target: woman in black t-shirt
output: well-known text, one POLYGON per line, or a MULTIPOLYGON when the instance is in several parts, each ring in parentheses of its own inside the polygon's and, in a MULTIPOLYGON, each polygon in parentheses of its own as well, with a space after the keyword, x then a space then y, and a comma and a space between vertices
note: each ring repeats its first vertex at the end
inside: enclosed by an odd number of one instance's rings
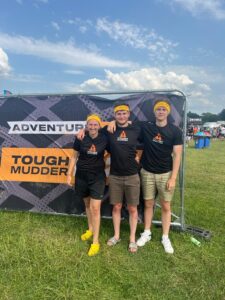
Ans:
POLYGON ((101 199, 103 199, 105 186, 105 170, 104 155, 107 143, 107 139, 105 135, 99 132, 101 125, 101 120, 99 116, 95 114, 92 114, 87 117, 87 133, 82 140, 75 139, 73 147, 74 151, 74 156, 70 159, 70 163, 67 176, 67 184, 71 186, 71 175, 76 164, 75 185, 75 191, 77 195, 84 199, 86 209, 86 213, 88 221, 88 230, 80 236, 83 241, 89 240, 93 235, 93 242, 89 250, 88 255, 91 256, 96 255, 100 249, 99 239, 101 199))

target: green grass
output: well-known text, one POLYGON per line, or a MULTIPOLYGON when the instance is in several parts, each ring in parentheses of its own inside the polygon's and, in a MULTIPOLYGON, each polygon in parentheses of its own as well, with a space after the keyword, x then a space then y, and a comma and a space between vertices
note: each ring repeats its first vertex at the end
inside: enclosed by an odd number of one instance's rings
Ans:
MULTIPOLYGON (((225 196, 225 141, 213 141, 210 149, 196 150, 191 146, 187 148, 186 162, 185 205, 185 219, 187 224, 210 230, 213 234, 210 241, 199 239, 201 243, 200 248, 190 242, 190 234, 171 231, 171 237, 175 250, 174 255, 166 255, 160 243, 161 229, 153 226, 153 240, 133 255, 127 251, 129 227, 126 221, 122 223, 122 242, 114 248, 107 247, 105 243, 112 232, 112 220, 102 220, 101 233, 101 252, 98 256, 89 258, 86 253, 90 244, 80 241, 80 235, 86 228, 86 219, 77 217, 45 215, 17 212, 0 212, 0 300, 17 300, 35 299, 39 300, 74 299, 177 299, 225 299, 225 196)), ((143 225, 139 224, 137 234, 143 229, 143 225)))

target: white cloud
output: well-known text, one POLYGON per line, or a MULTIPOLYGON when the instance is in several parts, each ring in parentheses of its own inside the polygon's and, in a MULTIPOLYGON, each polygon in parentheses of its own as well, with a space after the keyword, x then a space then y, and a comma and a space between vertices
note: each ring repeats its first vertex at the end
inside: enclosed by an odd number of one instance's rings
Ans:
POLYGON ((93 27, 93 22, 91 20, 87 19, 88 20, 83 20, 79 18, 74 18, 76 19, 70 19, 66 21, 65 22, 71 25, 76 25, 76 26, 79 30, 80 32, 84 34, 85 33, 91 28, 93 27))
POLYGON ((80 91, 114 91, 139 90, 146 90, 169 89, 178 89, 183 90, 188 88, 186 87, 192 86, 194 83, 187 75, 183 74, 179 75, 172 71, 164 73, 158 68, 144 68, 139 70, 128 72, 114 73, 108 70, 105 70, 105 79, 102 80, 95 78, 90 79, 82 83, 79 87, 80 91))
POLYGON ((11 68, 9 64, 8 57, 8 56, 5 51, 1 48, 0 49, 0 76, 5 76, 9 75, 9 74, 11 70, 11 68))
POLYGON ((223 71, 222 69, 220 73, 219 70, 220 69, 216 69, 210 66, 200 67, 201 66, 185 65, 174 65, 169 67, 165 68, 165 71, 169 71, 172 68, 177 74, 183 73, 189 76, 195 82, 204 82, 203 85, 206 84, 206 86, 217 84, 217 85, 224 86, 225 76, 223 71))
POLYGON ((64 73, 74 75, 79 75, 84 74, 84 72, 80 70, 65 70, 64 73))
POLYGON ((119 91, 123 92, 127 91, 160 90, 179 90, 188 96, 189 108, 197 112, 210 111, 214 111, 218 112, 218 108, 222 106, 215 102, 215 100, 210 93, 211 89, 209 85, 200 81, 195 80, 191 77, 184 73, 177 72, 172 69, 169 71, 162 70, 158 68, 144 68, 129 72, 114 73, 108 70, 105 70, 105 79, 91 78, 76 86, 70 84, 64 85, 68 92, 106 92, 119 91))
POLYGON ((28 74, 14 74, 10 75, 9 79, 12 81, 26 83, 40 83, 42 81, 42 77, 38 75, 28 74))
POLYGON ((60 27, 58 23, 53 21, 52 20, 51 24, 54 29, 58 31, 60 30, 60 27))
POLYGON ((13 53, 25 55, 31 55, 49 60, 50 61, 72 66, 104 67, 129 67, 133 65, 131 62, 125 61, 115 60, 89 50, 77 47, 74 45, 73 41, 62 42, 54 43, 49 41, 45 39, 39 39, 39 40, 28 37, 22 36, 12 36, 5 34, 0 33, 0 44, 6 49, 13 53))
MULTIPOLYGON (((194 16, 196 17, 205 14, 211 15, 214 18, 218 20, 224 20, 225 18, 225 10, 224 1, 220 0, 170 0, 171 5, 172 4, 177 4, 183 8, 188 11, 194 16)), ((164 0, 164 1, 168 3, 168 2, 164 0)))
POLYGON ((21 5, 23 4, 23 1, 21 0, 16 0, 17 3, 21 5))
POLYGON ((123 45, 138 49, 147 50, 150 56, 150 57, 159 59, 160 60, 171 60, 175 57, 173 53, 173 49, 177 46, 177 43, 173 43, 173 42, 169 40, 164 38, 155 32, 153 29, 149 30, 143 27, 139 27, 135 25, 121 22, 119 21, 110 22, 105 18, 98 18, 96 26, 96 30, 99 32, 103 32, 107 33, 110 38, 121 43, 123 45))

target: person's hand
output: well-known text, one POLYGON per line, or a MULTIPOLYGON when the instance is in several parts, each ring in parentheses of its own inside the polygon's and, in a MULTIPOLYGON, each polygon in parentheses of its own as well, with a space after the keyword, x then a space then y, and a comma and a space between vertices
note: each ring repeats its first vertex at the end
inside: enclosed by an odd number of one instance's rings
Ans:
POLYGON ((175 187, 176 183, 176 179, 172 178, 170 178, 167 182, 167 189, 168 191, 172 191, 175 187))
POLYGON ((67 180, 66 178, 67 184, 68 186, 72 187, 72 176, 71 175, 67 175, 67 180))
POLYGON ((114 133, 116 129, 116 123, 114 119, 113 121, 109 122, 108 126, 107 127, 107 131, 111 133, 114 133))
POLYGON ((137 153, 135 159, 138 164, 140 163, 140 158, 138 154, 137 153))
POLYGON ((76 138, 79 140, 83 140, 83 139, 85 135, 85 129, 80 129, 76 135, 76 138))

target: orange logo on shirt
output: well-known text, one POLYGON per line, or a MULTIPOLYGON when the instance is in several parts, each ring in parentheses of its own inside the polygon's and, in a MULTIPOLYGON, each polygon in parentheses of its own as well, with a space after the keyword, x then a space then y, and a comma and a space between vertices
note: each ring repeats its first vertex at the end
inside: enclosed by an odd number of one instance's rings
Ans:
POLYGON ((155 138, 157 141, 161 141, 162 139, 161 135, 158 133, 155 138))
POLYGON ((128 141, 128 139, 125 131, 123 130, 120 134, 118 138, 117 137, 117 141, 128 141))
POLYGON ((126 134, 125 131, 122 131, 120 135, 120 138, 126 138, 126 134))
POLYGON ((96 146, 93 144, 92 144, 89 150, 89 151, 94 152, 96 152, 96 146))
POLYGON ((89 154, 96 155, 97 154, 97 150, 95 145, 93 143, 87 152, 89 154))
POLYGON ((160 133, 158 133, 153 139, 153 141, 158 143, 163 144, 163 142, 162 137, 160 133))

